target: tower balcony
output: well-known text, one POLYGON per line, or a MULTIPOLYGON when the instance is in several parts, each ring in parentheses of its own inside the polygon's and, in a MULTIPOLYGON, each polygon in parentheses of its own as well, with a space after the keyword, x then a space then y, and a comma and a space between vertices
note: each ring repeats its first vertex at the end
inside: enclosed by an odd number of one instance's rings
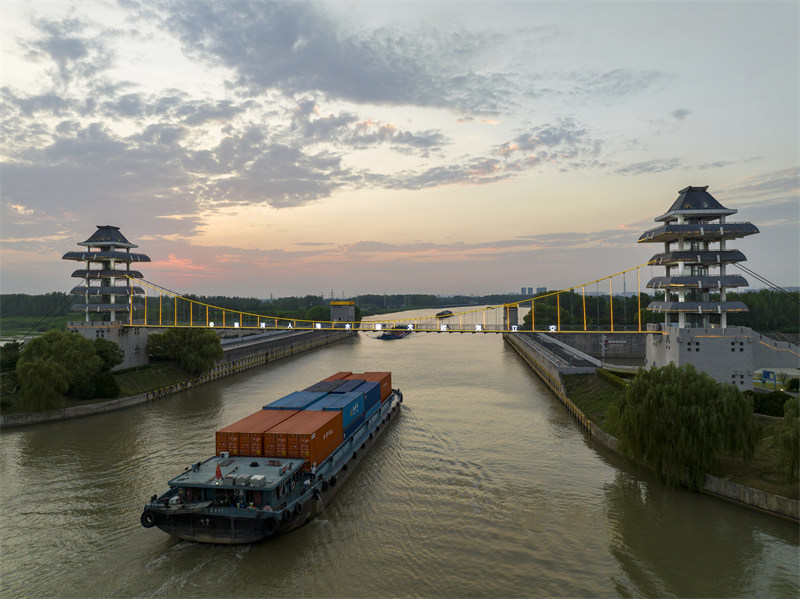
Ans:
POLYGON ((746 257, 741 251, 735 250, 679 250, 660 253, 651 257, 650 262, 652 265, 663 266, 670 266, 682 263, 693 265, 714 265, 727 264, 746 261, 746 257))
POLYGON ((674 276, 654 277, 647 283, 646 287, 656 289, 671 289, 675 288, 692 289, 699 289, 718 290, 724 288, 728 288, 743 287, 748 285, 747 279, 740 275, 683 275, 681 276, 674 276))
POLYGON ((646 309, 656 313, 683 313, 706 314, 715 314, 747 312, 748 308, 743 302, 737 301, 688 301, 684 302, 674 301, 654 301, 649 304, 646 309))
POLYGON ((661 225, 644 232, 638 240, 639 243, 656 242, 669 242, 687 238, 715 240, 722 239, 735 239, 759 233, 758 227, 748 222, 737 222, 735 223, 670 223, 661 225))

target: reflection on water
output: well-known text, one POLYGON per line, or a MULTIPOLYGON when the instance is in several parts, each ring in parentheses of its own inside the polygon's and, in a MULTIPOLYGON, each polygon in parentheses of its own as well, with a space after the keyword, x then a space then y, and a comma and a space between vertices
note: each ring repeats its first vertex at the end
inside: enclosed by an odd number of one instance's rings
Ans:
POLYGON ((702 496, 666 489, 627 471, 623 463, 595 448, 522 361, 498 336, 415 334, 401 340, 383 341, 363 335, 155 403, 90 418, 5 431, 0 435, 3 482, 0 489, 3 513, 0 597, 118 597, 323 596, 329 597, 668 596, 797 596, 797 527, 702 496), (141 528, 139 518, 144 501, 186 466, 214 452, 214 431, 260 408, 264 403, 339 371, 390 370, 405 396, 404 408, 323 516, 289 535, 248 547, 213 546, 178 541, 157 530, 141 528))
POLYGON ((610 549, 633 584, 632 595, 657 596, 698 596, 707 597, 760 596, 759 589, 769 588, 774 596, 790 597, 798 594, 797 529, 708 497, 701 497, 682 490, 669 491, 656 486, 653 482, 637 479, 624 472, 618 472, 613 482, 605 487, 609 523, 611 527, 610 549))

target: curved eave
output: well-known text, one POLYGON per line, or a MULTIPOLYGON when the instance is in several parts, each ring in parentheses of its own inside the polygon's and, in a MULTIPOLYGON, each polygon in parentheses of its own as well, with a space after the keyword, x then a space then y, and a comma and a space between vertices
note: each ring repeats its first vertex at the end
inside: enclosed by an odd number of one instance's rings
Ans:
POLYGON ((648 282, 646 288, 661 289, 681 288, 688 289, 716 289, 748 286, 748 283, 744 277, 740 275, 725 275, 723 276, 681 276, 655 277, 648 282))
POLYGON ((658 313, 679 313, 718 314, 736 312, 747 312, 749 308, 742 302, 690 302, 652 302, 647 306, 647 310, 658 313))
POLYGON ((70 293, 83 295, 83 294, 87 293, 92 296, 109 295, 121 295, 126 296, 130 293, 140 295, 144 295, 144 290, 140 287, 95 287, 77 286, 72 289, 70 293))
POLYGON ((726 264, 746 261, 746 256, 739 250, 682 250, 659 253, 651 257, 650 261, 651 265, 661 265, 663 266, 676 264, 682 262, 690 264, 707 265, 726 264))
POLYGON ((665 242, 674 241, 685 238, 717 240, 722 239, 735 239, 759 233, 758 228, 751 223, 692 223, 688 224, 666 224, 649 230, 642 234, 638 240, 639 243, 656 242, 665 242))
POLYGON ((722 216, 729 216, 737 213, 737 209, 730 209, 726 208, 714 209, 704 208, 702 209, 678 209, 672 210, 653 219, 658 222, 667 222, 675 220, 681 215, 694 219, 705 219, 708 221, 718 219, 722 216))
POLYGON ((121 278, 125 277, 134 278, 143 278, 142 272, 134 271, 105 270, 94 270, 80 269, 74 271, 71 276, 75 278, 88 278, 93 280, 97 279, 112 278, 121 278))
POLYGON ((148 255, 125 252, 103 251, 89 252, 74 251, 65 253, 62 259, 67 260, 90 261, 97 261, 114 260, 122 262, 150 262, 148 255))

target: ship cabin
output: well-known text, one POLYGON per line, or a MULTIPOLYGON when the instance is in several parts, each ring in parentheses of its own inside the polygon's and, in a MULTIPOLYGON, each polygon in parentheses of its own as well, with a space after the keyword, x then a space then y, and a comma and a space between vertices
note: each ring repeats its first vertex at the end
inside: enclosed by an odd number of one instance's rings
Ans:
POLYGON ((305 493, 314 478, 312 472, 303 469, 305 462, 296 458, 231 457, 224 453, 194 464, 178 476, 169 481, 170 490, 160 498, 165 504, 195 506, 263 510, 279 510, 305 493))

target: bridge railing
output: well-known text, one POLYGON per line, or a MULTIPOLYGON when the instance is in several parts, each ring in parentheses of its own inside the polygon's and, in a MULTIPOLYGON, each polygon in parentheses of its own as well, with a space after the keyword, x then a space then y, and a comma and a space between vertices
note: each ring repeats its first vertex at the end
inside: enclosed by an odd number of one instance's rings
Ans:
POLYGON ((627 316, 629 312, 636 321, 633 329, 642 333, 641 281, 638 269, 651 263, 646 263, 591 282, 565 289, 549 292, 507 304, 470 308, 441 317, 433 315, 413 318, 391 318, 363 320, 358 322, 324 321, 262 315, 210 305, 196 299, 185 297, 142 279, 136 279, 137 283, 144 286, 145 294, 143 308, 134 305, 131 297, 128 326, 167 328, 245 329, 270 331, 289 330, 327 330, 336 329, 380 333, 388 331, 484 333, 514 333, 524 329, 518 318, 522 311, 528 310, 526 330, 553 332, 613 332, 621 330, 631 331, 627 316), (636 270, 636 294, 628 293, 625 275, 636 270), (614 297, 614 277, 622 278, 623 297, 614 297), (621 319, 613 314, 615 303, 624 310, 625 317, 621 319), (608 281, 608 292, 600 291, 600 282, 608 281))

